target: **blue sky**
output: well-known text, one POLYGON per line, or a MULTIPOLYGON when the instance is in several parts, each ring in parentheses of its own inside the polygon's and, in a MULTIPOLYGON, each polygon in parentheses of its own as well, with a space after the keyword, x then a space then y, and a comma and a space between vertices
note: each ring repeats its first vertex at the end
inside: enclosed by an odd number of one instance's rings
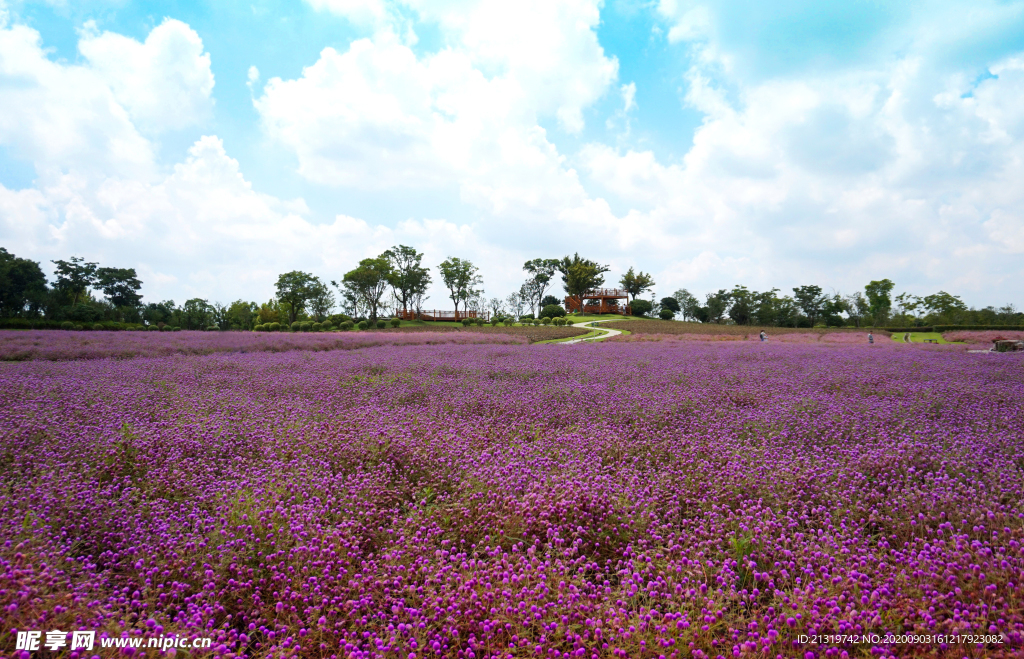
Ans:
MULTIPOLYGON (((452 254, 480 264, 487 296, 504 296, 519 287, 522 261, 577 252, 611 265, 613 281, 630 265, 654 273, 659 297, 684 286, 697 294, 741 284, 757 289, 815 283, 847 294, 882 276, 896 280, 898 290, 923 295, 946 289, 976 306, 1018 304, 1024 265, 1024 2, 719 2, 653 1, 311 0, 304 2, 0 2, 0 244, 19 255, 42 261, 76 254, 110 265, 138 268, 147 298, 267 299, 278 273, 298 268, 335 280, 362 259, 398 243, 418 246, 431 266, 452 254)), ((427 305, 446 305, 439 287, 427 305)))

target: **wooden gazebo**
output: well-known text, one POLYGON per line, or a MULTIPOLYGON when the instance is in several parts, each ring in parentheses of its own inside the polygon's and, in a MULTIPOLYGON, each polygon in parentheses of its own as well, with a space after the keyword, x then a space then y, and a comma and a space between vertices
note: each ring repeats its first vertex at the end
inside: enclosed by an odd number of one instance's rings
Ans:
POLYGON ((628 293, 623 289, 602 288, 591 290, 579 297, 565 297, 565 309, 570 312, 577 312, 581 311, 586 314, 614 314, 631 315, 631 307, 628 301, 628 293))

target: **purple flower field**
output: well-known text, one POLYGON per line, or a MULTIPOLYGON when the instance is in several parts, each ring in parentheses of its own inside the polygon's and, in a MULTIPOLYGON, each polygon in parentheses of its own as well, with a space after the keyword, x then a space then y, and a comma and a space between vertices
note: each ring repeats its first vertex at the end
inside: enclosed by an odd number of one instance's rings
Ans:
POLYGON ((402 658, 569 657, 1020 657, 1024 632, 1024 362, 1019 355, 816 344, 666 341, 585 345, 393 345, 359 349, 0 363, 0 656, 14 656, 13 629, 96 629, 111 635, 208 635, 218 656, 402 658), (1003 643, 800 643, 800 635, 885 633, 1002 636, 1003 643))
POLYGON ((0 332, 0 361, 105 359, 128 359, 136 357, 158 357, 174 355, 204 355, 228 352, 279 352, 295 350, 321 351, 326 350, 349 350, 384 345, 394 346, 427 344, 526 343, 526 339, 505 334, 475 334, 468 332, 424 332, 408 333, 383 331, 319 333, 200 332, 196 331, 168 332, 105 332, 38 331, 0 332))

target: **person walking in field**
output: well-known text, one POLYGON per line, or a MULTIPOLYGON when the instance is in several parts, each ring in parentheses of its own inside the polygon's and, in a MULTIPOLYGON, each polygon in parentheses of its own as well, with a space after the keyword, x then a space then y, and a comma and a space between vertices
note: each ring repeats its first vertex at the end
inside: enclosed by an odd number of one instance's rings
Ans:
POLYGON ((764 330, 763 329, 760 333, 760 340, 761 342, 765 342, 767 338, 767 336, 764 330))
POLYGON ((873 345, 874 341, 874 339, 873 334, 869 332, 868 337, 868 341, 870 345, 873 345))

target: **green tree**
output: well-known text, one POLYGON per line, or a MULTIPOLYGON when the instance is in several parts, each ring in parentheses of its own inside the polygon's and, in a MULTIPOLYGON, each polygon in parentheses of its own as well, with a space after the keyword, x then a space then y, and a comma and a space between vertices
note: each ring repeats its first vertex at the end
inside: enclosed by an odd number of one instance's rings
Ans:
POLYGON ((655 285, 653 278, 648 274, 641 272, 635 274, 633 266, 620 278, 620 283, 632 300, 635 300, 637 296, 648 290, 652 289, 655 285))
POLYGON ((38 263, 30 260, 17 257, 0 247, 0 316, 9 317, 27 315, 37 315, 45 302, 47 291, 46 278, 38 263))
POLYGON ((392 273, 390 261, 385 255, 361 260, 356 268, 345 274, 343 278, 343 287, 346 294, 365 305, 371 324, 376 322, 382 298, 388 287, 392 273))
POLYGON ((864 317, 870 312, 868 300, 858 291, 846 297, 846 310, 849 318, 853 321, 855 326, 859 328, 864 317))
POLYGON ((455 257, 450 257, 439 265, 439 269, 443 283, 450 293, 450 297, 455 305, 456 320, 458 320, 458 313, 460 301, 468 305, 469 300, 479 295, 480 291, 475 288, 483 283, 478 274, 478 268, 469 261, 455 257))
POLYGON ((722 323, 730 302, 730 293, 724 289, 721 289, 715 293, 710 293, 706 295, 706 302, 699 310, 699 314, 698 318, 701 322, 721 324, 722 323))
POLYGON ((700 306, 699 300, 686 289, 680 289, 673 293, 673 297, 677 300, 680 310, 683 315, 684 320, 697 320, 700 306))
POLYGON ((116 268, 103 267, 96 269, 96 285, 115 308, 136 308, 140 306, 142 297, 138 292, 142 285, 134 268, 116 268))
POLYGON ((314 276, 314 280, 310 285, 310 296, 306 304, 316 322, 321 322, 331 314, 331 312, 336 305, 335 297, 327 285, 318 278, 314 276))
POLYGON ((680 303, 675 297, 668 297, 660 299, 660 303, 662 309, 669 309, 674 315, 681 312, 682 310, 680 303))
POLYGON ((869 312, 876 327, 877 326, 885 323, 889 315, 891 309, 892 303, 890 296, 895 284, 889 279, 871 281, 865 288, 865 293, 868 300, 869 312))
POLYGON ((751 323, 754 309, 753 298, 756 293, 753 293, 743 286, 736 285, 729 295, 730 305, 728 313, 729 317, 738 325, 748 325, 751 323))
POLYGON ((384 252, 383 256, 387 258, 391 267, 391 273, 389 281, 395 296, 401 305, 402 311, 408 311, 415 297, 425 293, 431 282, 429 269, 422 266, 423 254, 411 247, 400 245, 384 252))
POLYGON ((609 267, 581 257, 577 253, 571 258, 567 256, 559 261, 556 270, 561 273, 563 286, 568 296, 574 298, 577 302, 581 311, 583 307, 583 295, 593 289, 600 287, 604 282, 603 273, 609 272, 609 267))
POLYGON ((924 297, 922 301, 924 306, 929 312, 950 323, 959 323, 964 313, 968 308, 966 304, 957 296, 952 295, 941 290, 940 292, 924 297))
POLYGON ((287 313, 288 324, 295 322, 299 315, 304 309, 309 299, 313 296, 315 285, 319 280, 314 276, 308 273, 300 271, 290 271, 279 276, 276 284, 277 298, 280 303, 284 303, 287 313))
POLYGON ((529 278, 520 290, 528 296, 527 300, 531 312, 539 312, 545 304, 543 300, 554 274, 557 270, 559 261, 555 259, 549 259, 535 258, 525 263, 522 269, 529 274, 529 278))
POLYGON ((838 293, 834 293, 831 297, 826 296, 823 303, 821 312, 827 326, 832 327, 841 327, 844 323, 841 314, 848 312, 848 302, 838 293))
POLYGON ((800 309, 809 320, 811 327, 814 327, 816 321, 822 313, 826 298, 822 293, 821 287, 814 285, 803 285, 793 289, 796 303, 800 309))
POLYGON ((232 329, 251 330, 257 324, 259 308, 255 302, 249 302, 239 299, 229 305, 224 313, 225 323, 228 329, 232 329))
POLYGON ((209 304, 207 300, 199 298, 188 299, 182 306, 181 313, 181 322, 185 329, 194 330, 199 330, 204 329, 210 325, 213 320, 213 316, 215 309, 209 304))
POLYGON ((83 258, 72 256, 69 261, 57 260, 52 261, 56 266, 55 273, 57 280, 54 287, 73 307, 86 298, 88 289, 96 283, 96 276, 97 264, 92 262, 85 262, 83 258))

